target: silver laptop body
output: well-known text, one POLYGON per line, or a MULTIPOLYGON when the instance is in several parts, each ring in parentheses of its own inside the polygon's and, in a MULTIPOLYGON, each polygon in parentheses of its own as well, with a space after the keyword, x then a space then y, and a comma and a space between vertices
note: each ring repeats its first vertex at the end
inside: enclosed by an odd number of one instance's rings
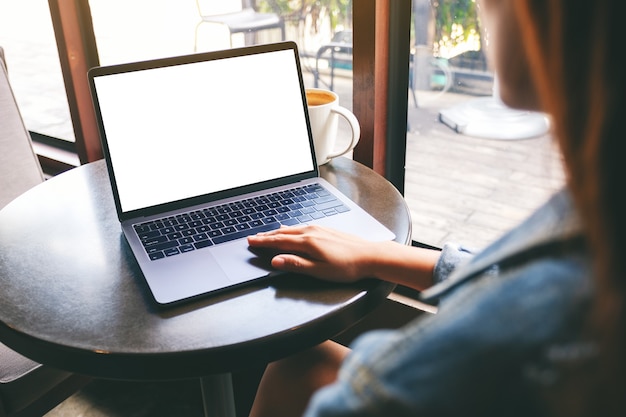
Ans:
POLYGON ((93 68, 89 73, 90 86, 117 212, 123 232, 157 303, 171 304, 239 285, 277 273, 248 248, 245 235, 289 225, 314 222, 358 235, 373 241, 392 240, 395 235, 319 176, 310 130, 300 64, 295 42, 280 43, 93 68))

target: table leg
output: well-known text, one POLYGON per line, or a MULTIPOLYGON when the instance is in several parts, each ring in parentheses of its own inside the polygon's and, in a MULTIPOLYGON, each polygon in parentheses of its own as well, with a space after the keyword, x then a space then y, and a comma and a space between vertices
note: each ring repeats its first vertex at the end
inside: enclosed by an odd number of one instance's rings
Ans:
POLYGON ((204 406, 205 417, 236 417, 232 381, 232 377, 229 372, 224 374, 210 375, 201 378, 201 387, 204 406))

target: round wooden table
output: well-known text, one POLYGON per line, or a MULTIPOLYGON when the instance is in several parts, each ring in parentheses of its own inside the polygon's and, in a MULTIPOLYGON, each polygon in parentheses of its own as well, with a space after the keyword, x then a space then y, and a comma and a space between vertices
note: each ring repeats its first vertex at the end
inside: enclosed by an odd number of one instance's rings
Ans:
MULTIPOLYGON (((130 379, 172 379, 228 375, 232 371, 272 361, 327 340, 354 324, 380 304, 393 289, 393 284, 372 280, 346 285, 327 283, 308 278, 284 275, 173 307, 162 308, 155 303, 121 232, 112 197, 107 171, 103 161, 97 161, 56 176, 19 197, 0 212, 0 340, 13 349, 43 364, 99 378, 130 379)), ((412 237, 409 211, 402 197, 390 183, 367 167, 346 158, 337 158, 321 168, 322 176, 359 204, 395 233, 397 241, 407 245, 412 237)))

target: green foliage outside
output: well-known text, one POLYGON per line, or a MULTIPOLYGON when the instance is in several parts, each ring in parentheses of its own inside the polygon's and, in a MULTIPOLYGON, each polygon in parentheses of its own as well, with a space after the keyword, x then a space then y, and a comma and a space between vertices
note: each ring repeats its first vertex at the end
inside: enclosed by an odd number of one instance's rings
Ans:
MULTIPOLYGON (((448 52, 457 49, 480 49, 480 28, 476 0, 430 0, 435 21, 434 45, 434 55, 444 55, 448 52)), ((257 0, 257 7, 262 11, 279 13, 287 21, 297 22, 310 15, 314 21, 318 15, 329 14, 332 33, 339 26, 351 27, 352 7, 353 0, 257 0)))
POLYGON ((434 38, 435 40, 434 51, 436 55, 440 55, 446 50, 454 50, 455 48, 462 47, 475 50, 480 49, 480 26, 477 9, 476 0, 432 0, 431 3, 435 11, 435 31, 434 38))
POLYGON ((277 13, 284 17, 286 21, 298 21, 305 18, 307 15, 311 15, 314 19, 321 14, 329 14, 331 30, 334 32, 338 25, 351 26, 352 6, 352 0, 257 0, 259 10, 269 12, 269 11, 277 13))

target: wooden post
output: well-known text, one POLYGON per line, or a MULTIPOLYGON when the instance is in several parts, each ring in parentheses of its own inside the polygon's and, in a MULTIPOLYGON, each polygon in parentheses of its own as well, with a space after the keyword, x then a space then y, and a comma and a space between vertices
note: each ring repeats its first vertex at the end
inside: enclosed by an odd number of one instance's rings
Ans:
POLYGON ((361 124, 362 133, 360 141, 354 152, 354 159, 368 166, 391 181, 401 192, 404 187, 404 171, 406 147, 406 128, 408 93, 409 48, 411 0, 354 0, 353 7, 354 22, 353 57, 354 84, 353 93, 353 110, 361 124))
POLYGON ((76 140, 76 148, 81 164, 101 159, 103 155, 88 83, 87 72, 90 68, 99 65, 99 61, 89 5, 87 0, 49 0, 49 6, 56 39, 59 56, 65 84, 68 102, 76 140))

